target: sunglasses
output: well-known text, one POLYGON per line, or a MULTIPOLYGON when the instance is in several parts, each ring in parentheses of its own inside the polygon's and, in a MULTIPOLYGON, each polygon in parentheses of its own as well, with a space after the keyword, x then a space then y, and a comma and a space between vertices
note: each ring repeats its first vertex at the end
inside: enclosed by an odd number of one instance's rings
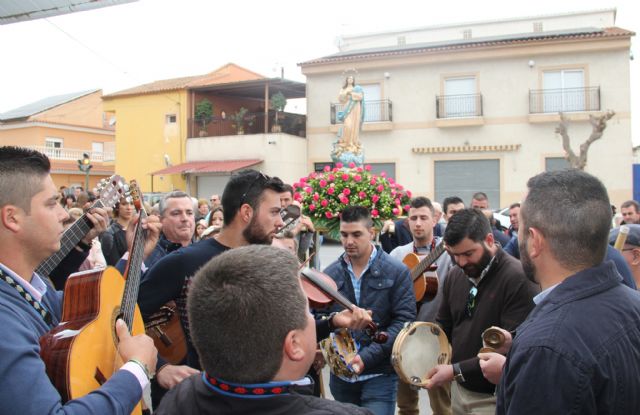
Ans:
POLYGON ((251 183, 244 193, 243 194, 242 193, 240 206, 246 203, 246 199, 247 195, 251 192, 255 185, 260 182, 260 188, 264 187, 265 184, 271 180, 271 178, 260 171, 257 176, 251 183))
POLYGON ((472 317, 476 304, 476 298, 478 291, 477 287, 473 286, 472 286, 469 292, 468 298, 466 306, 466 313, 467 317, 472 317))

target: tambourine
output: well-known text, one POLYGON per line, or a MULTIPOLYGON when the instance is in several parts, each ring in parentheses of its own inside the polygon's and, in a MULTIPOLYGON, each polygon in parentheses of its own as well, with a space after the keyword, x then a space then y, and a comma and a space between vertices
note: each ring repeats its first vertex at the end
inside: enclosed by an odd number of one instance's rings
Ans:
POLYGON ((413 322, 404 327, 397 336, 392 349, 391 363, 399 377, 406 383, 420 387, 426 386, 430 382, 426 378, 427 373, 438 364, 449 364, 451 357, 448 339, 443 330, 435 324, 427 322, 413 322))
POLYGON ((331 333, 329 338, 325 339, 320 342, 320 347, 332 373, 337 376, 349 378, 354 378, 356 374, 351 367, 351 363, 358 353, 359 349, 359 344, 353 338, 347 329, 342 328, 331 333))

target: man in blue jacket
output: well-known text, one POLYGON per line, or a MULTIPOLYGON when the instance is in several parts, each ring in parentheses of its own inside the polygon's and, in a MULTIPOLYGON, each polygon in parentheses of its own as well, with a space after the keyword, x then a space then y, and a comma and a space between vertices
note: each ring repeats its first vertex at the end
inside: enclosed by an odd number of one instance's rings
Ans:
POLYGON ((44 361, 40 357, 39 338, 60 322, 62 307, 62 292, 58 292, 41 276, 34 271, 41 262, 59 249, 64 220, 69 216, 58 201, 59 194, 49 174, 50 162, 45 155, 29 149, 14 147, 0 147, 0 326, 4 329, 0 343, 0 414, 40 415, 45 414, 129 414, 142 396, 142 391, 149 384, 148 368, 155 368, 156 350, 151 339, 145 335, 131 337, 122 320, 116 325, 120 355, 125 364, 98 389, 85 396, 64 403, 46 374, 44 361))
POLYGON ((543 291, 534 298, 536 306, 518 329, 505 364, 497 394, 497 414, 636 414, 640 413, 640 304, 640 294, 621 283, 621 278, 612 262, 604 261, 611 219, 611 209, 606 189, 597 178, 578 170, 541 173, 528 181, 529 191, 520 211, 520 254, 525 273, 540 284, 543 291))
POLYGON ((391 365, 390 358, 395 338, 406 322, 416 320, 416 307, 412 284, 408 269, 399 261, 391 257, 380 248, 376 248, 372 242, 374 231, 371 217, 367 208, 360 206, 348 206, 342 212, 340 222, 341 242, 346 252, 324 271, 336 281, 338 291, 359 307, 373 311, 373 319, 382 331, 388 332, 389 338, 384 344, 373 343, 362 331, 355 332, 355 339, 361 346, 351 365, 354 375, 350 377, 331 375, 330 382, 331 393, 336 400, 354 404, 368 408, 377 415, 394 414, 398 378, 391 365))

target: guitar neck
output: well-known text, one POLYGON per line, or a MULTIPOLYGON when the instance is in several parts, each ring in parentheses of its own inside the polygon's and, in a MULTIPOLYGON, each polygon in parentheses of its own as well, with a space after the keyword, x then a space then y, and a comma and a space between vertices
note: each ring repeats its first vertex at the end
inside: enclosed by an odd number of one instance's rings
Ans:
MULTIPOLYGON (((42 276, 49 276, 50 274, 90 230, 93 226, 91 222, 87 217, 85 213, 66 230, 62 236, 60 242, 61 246, 59 251, 56 252, 46 259, 37 267, 36 272, 42 276)), ((104 204, 98 199, 91 207, 90 209, 104 207, 104 204)))
POLYGON ((414 281, 422 275, 444 252, 446 247, 444 242, 441 242, 423 259, 411 270, 412 281, 414 281))
POLYGON ((141 224, 143 219, 147 217, 145 210, 141 209, 138 221, 134 233, 134 240, 124 274, 125 281, 125 287, 121 304, 121 311, 125 322, 131 331, 133 322, 134 314, 138 296, 142 270, 141 269, 143 260, 145 240, 145 232, 141 224))

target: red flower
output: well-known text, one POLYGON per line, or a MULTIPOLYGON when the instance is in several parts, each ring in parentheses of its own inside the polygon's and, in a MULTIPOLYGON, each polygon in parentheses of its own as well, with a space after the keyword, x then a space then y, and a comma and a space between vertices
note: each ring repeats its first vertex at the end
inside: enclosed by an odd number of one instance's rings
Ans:
POLYGON ((410 208, 410 205, 408 204, 404 206, 404 210, 407 212, 409 212, 410 208))
POLYGON ((348 164, 349 168, 353 168, 357 165, 353 162, 351 162, 348 164))
POLYGON ((376 177, 372 177, 370 181, 371 186, 372 185, 374 185, 378 182, 377 181, 376 177))
POLYGON ((320 203, 320 204, 322 207, 326 207, 328 205, 328 201, 325 199, 323 199, 320 203))
POLYGON ((335 164, 336 168, 340 169, 341 168, 343 167, 343 163, 339 162, 335 164))
POLYGON ((377 209, 372 209, 371 211, 371 215, 374 217, 378 217, 379 215, 379 213, 377 209))
POLYGON ((393 208, 392 211, 394 215, 398 215, 400 211, 399 210, 398 208, 393 208))
POLYGON ((371 171, 372 167, 371 165, 365 165, 364 169, 367 171, 371 171))
POLYGON ((335 191, 335 188, 334 187, 330 187, 327 189, 327 193, 330 195, 333 195, 335 191))
POLYGON ((366 197, 366 193, 364 191, 360 191, 358 194, 359 198, 361 199, 365 199, 366 197))
POLYGON ((379 197, 379 196, 374 194, 371 198, 373 203, 377 203, 380 198, 379 197))
POLYGON ((359 167, 355 170, 358 172, 362 172, 363 170, 363 168, 361 167, 359 167))
POLYGON ((323 170, 324 172, 328 172, 331 171, 331 167, 329 165, 325 165, 323 170))
POLYGON ((392 178, 388 178, 387 180, 390 184, 394 184, 395 182, 396 181, 392 178))
POLYGON ((313 198, 314 202, 315 201, 319 200, 319 196, 320 197, 318 193, 314 193, 313 198))
POLYGON ((353 177, 354 181, 359 182, 363 179, 362 178, 360 175, 354 175, 353 177))
POLYGON ((397 205, 401 205, 399 204, 401 203, 399 198, 395 198, 397 199, 394 199, 394 203, 397 205))
POLYGON ((335 180, 335 176, 333 174, 329 174, 327 177, 328 181, 333 182, 335 180))
POLYGON ((341 175, 343 181, 348 181, 348 180, 350 176, 348 174, 344 173, 343 175, 342 173, 342 177, 341 175))
POLYGON ((323 179, 322 178, 319 182, 319 186, 322 188, 326 187, 327 185, 327 181, 323 179))
POLYGON ((311 194, 313 192, 313 188, 311 187, 306 187, 305 190, 306 193, 311 194))
POLYGON ((316 207, 314 204, 310 204, 308 207, 311 212, 315 211, 316 207))
POLYGON ((385 173, 384 171, 380 173, 380 177, 386 177, 386 171, 385 173))
POLYGON ((329 219, 333 218, 333 216, 331 212, 327 211, 326 213, 325 211, 325 216, 328 220, 329 219))
POLYGON ((349 199, 345 196, 340 196, 342 197, 339 197, 340 202, 346 205, 347 204, 349 203, 349 199))
POLYGON ((412 196, 412 195, 411 191, 407 190, 406 192, 406 196, 409 198, 413 197, 412 196))
POLYGON ((378 185, 376 189, 378 192, 379 193, 380 193, 384 190, 384 186, 381 184, 382 185, 378 185))
POLYGON ((300 182, 302 183, 306 183, 307 179, 306 177, 302 177, 301 179, 300 177, 300 182))
POLYGON ((300 193, 296 192, 294 195, 294 200, 299 201, 303 200, 302 199, 302 195, 300 193))
POLYGON ((345 188, 344 190, 343 188, 343 194, 347 196, 351 194, 351 192, 349 188, 345 188))

